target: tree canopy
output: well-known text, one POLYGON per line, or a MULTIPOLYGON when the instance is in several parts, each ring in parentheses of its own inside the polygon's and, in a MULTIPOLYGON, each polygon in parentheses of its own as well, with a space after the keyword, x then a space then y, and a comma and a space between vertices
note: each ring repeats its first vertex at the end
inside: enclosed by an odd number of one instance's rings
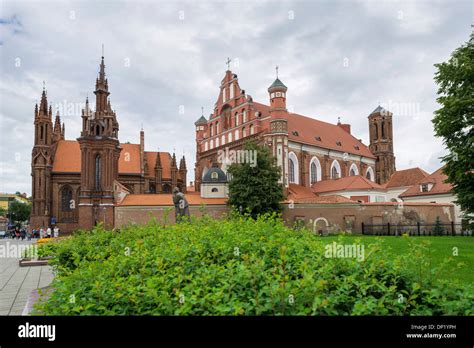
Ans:
POLYGON ((436 136, 443 138, 443 142, 450 153, 442 158, 444 165, 444 171, 448 178, 448 182, 453 185, 453 191, 457 197, 457 201, 466 218, 472 219, 474 212, 474 106, 474 33, 472 33, 469 41, 455 50, 447 61, 436 65, 437 71, 435 75, 435 80, 438 85, 438 96, 437 100, 441 107, 435 114, 433 121, 436 136))
POLYGON ((276 166, 275 159, 271 154, 268 148, 261 146, 251 141, 244 144, 243 150, 248 151, 255 151, 256 157, 256 163, 233 163, 228 170, 232 178, 229 184, 229 204, 234 207, 250 213, 253 217, 268 212, 280 210, 280 202, 283 198, 282 186, 278 181, 281 174, 280 168, 276 166))

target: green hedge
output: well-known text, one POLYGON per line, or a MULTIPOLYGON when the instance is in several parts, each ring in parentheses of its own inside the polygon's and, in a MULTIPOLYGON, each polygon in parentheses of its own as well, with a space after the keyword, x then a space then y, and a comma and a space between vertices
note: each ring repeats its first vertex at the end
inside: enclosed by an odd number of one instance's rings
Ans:
MULTIPOLYGON (((235 216, 225 220, 216 220, 206 217, 175 225, 164 225, 154 221, 145 226, 131 226, 118 232, 104 231, 100 228, 87 232, 78 233, 73 237, 49 246, 48 253, 52 254, 56 277, 52 284, 54 291, 35 306, 36 314, 57 315, 444 315, 473 315, 474 299, 472 288, 439 281, 424 259, 423 245, 416 244, 409 256, 390 256, 381 242, 365 246, 365 261, 343 258, 326 258, 324 246, 320 238, 305 230, 292 230, 284 226, 280 219, 273 216, 262 217, 257 220, 235 216), (414 263, 420 271, 412 271, 414 263)), ((344 244, 344 237, 340 237, 340 242, 344 244)))

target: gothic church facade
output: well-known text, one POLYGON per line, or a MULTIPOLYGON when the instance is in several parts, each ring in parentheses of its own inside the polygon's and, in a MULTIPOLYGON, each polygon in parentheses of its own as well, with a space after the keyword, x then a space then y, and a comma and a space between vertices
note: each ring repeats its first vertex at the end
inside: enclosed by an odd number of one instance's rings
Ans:
POLYGON ((65 232, 69 232, 79 229, 89 229, 101 221, 108 228, 114 228, 114 209, 123 194, 150 194, 171 193, 173 187, 178 187, 185 193, 187 170, 184 155, 178 164, 175 154, 145 151, 145 133, 141 130, 139 144, 119 143, 119 124, 117 116, 110 103, 108 81, 105 75, 104 57, 102 57, 99 75, 96 80, 95 91, 95 110, 92 110, 87 99, 82 114, 82 130, 79 138, 75 140, 65 140, 65 125, 61 123, 60 116, 58 112, 53 123, 53 108, 48 103, 46 90, 43 89, 40 105, 35 105, 34 125, 35 129, 34 142, 32 153, 32 211, 30 222, 32 228, 37 228, 55 225, 65 232))

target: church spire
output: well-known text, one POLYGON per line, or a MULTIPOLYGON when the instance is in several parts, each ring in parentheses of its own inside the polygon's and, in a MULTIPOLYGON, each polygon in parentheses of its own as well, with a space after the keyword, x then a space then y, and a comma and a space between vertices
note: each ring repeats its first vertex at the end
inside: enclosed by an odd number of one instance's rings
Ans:
POLYGON ((105 69, 104 56, 102 56, 101 59, 99 74, 98 78, 96 80, 96 89, 94 93, 96 96, 96 113, 105 113, 110 110, 110 106, 108 101, 108 97, 110 93, 108 91, 108 82, 105 76, 105 69))
POLYGON ((48 115, 48 109, 47 94, 45 86, 45 82, 43 80, 43 88, 40 105, 39 112, 39 113, 44 115, 48 115))

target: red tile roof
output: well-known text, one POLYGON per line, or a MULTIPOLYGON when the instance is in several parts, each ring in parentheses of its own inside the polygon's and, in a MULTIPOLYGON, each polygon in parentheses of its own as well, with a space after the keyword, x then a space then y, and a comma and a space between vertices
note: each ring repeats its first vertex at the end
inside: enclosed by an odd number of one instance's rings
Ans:
MULTIPOLYGON (((370 158, 376 159, 367 146, 362 143, 353 136, 337 125, 321 121, 310 117, 304 116, 294 113, 289 113, 288 124, 289 140, 296 142, 308 144, 337 151, 364 156, 370 158), (316 137, 320 137, 321 140, 316 140, 316 137), (337 143, 341 143, 340 147, 337 143), (297 132, 297 135, 293 132, 297 132)), ((269 106, 261 103, 253 102, 254 107, 265 117, 269 115, 269 106)))
POLYGON ((416 184, 421 180, 429 176, 429 173, 417 167, 415 168, 411 168, 394 172, 387 183, 384 186, 387 188, 402 187, 412 186, 416 184))
POLYGON ((451 193, 452 188, 451 184, 445 182, 448 177, 443 171, 444 166, 425 178, 421 180, 415 185, 408 189, 399 196, 402 197, 408 197, 421 196, 441 194, 447 194, 451 193), (426 192, 421 192, 420 185, 425 184, 430 182, 433 186, 430 191, 426 192))
POLYGON ((294 184, 290 184, 289 186, 287 199, 282 203, 315 203, 322 204, 345 203, 356 203, 356 202, 348 198, 342 196, 336 195, 323 196, 319 196, 313 193, 311 189, 301 185, 294 184))
POLYGON ((368 190, 385 190, 382 186, 376 183, 369 180, 363 176, 359 175, 354 176, 350 176, 337 179, 333 180, 325 180, 316 182, 312 186, 312 191, 316 193, 321 193, 341 191, 368 190))
MULTIPOLYGON (((61 140, 58 143, 54 159, 53 167, 52 171, 55 173, 81 173, 81 154, 79 142, 74 140, 61 140)), ((122 148, 119 160, 119 174, 141 174, 140 161, 140 144, 127 144, 119 144, 122 148)), ((170 154, 165 152, 159 152, 162 166, 163 168, 163 178, 167 179, 171 178, 171 169, 170 171, 171 158, 170 154)), ((157 152, 151 152, 145 151, 145 155, 148 161, 148 171, 147 175, 154 177, 154 169, 156 161, 157 152)))
POLYGON ((170 154, 166 152, 156 152, 151 152, 145 151, 145 155, 147 159, 148 167, 148 171, 147 176, 155 177, 155 167, 156 163, 157 155, 159 153, 162 169, 162 179, 171 179, 171 163, 172 159, 170 154))
POLYGON ((76 173, 80 173, 81 169, 81 153, 79 144, 77 141, 67 140, 60 140, 58 143, 55 155, 54 160, 52 171, 53 172, 76 173))

